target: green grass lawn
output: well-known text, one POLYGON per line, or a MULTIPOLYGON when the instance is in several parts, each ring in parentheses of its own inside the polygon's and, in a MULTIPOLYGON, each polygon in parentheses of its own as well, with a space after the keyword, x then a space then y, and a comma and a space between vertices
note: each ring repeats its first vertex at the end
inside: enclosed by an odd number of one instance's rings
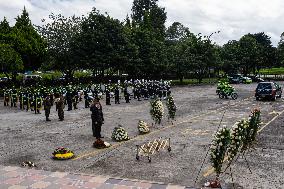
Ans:
MULTIPOLYGON (((187 85, 194 84, 198 84, 198 79, 184 79, 182 83, 181 84, 180 80, 172 80, 171 84, 174 85, 187 85)), ((205 78, 203 79, 201 84, 204 84, 217 83, 218 79, 219 78, 205 78)))
POLYGON ((261 69, 259 73, 262 74, 280 75, 284 74, 284 67, 279 67, 281 68, 277 68, 265 69, 261 69))

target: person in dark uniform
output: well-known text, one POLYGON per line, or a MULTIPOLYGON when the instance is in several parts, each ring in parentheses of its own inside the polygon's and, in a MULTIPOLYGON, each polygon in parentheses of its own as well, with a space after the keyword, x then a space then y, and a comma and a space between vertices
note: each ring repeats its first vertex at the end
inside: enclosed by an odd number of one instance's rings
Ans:
POLYGON ((10 96, 9 91, 7 88, 4 93, 4 106, 9 106, 10 96))
POLYGON ((57 99, 57 101, 56 106, 57 106, 56 108, 58 112, 58 116, 60 121, 63 121, 64 119, 64 108, 65 104, 64 103, 64 99, 62 95, 61 94, 60 98, 57 99))
POLYGON ((84 92, 85 106, 85 108, 89 108, 90 104, 89 98, 90 98, 88 94, 88 92, 86 89, 84 92))
POLYGON ((73 102, 72 98, 72 94, 70 90, 68 90, 66 94, 67 106, 68 104, 68 110, 66 111, 71 111, 72 109, 72 102, 73 102))
POLYGON ((101 135, 101 127, 104 122, 103 112, 102 111, 102 107, 99 101, 99 98, 95 98, 92 105, 91 104, 90 111, 92 112, 91 116, 92 122, 92 128, 93 136, 97 139, 104 138, 101 135))
POLYGON ((110 90, 108 89, 106 89, 106 105, 111 105, 110 100, 111 96, 110 98, 110 90))
POLYGON ((127 89, 127 87, 125 87, 124 90, 124 94, 126 103, 130 103, 130 95, 127 89))
POLYGON ((38 93, 39 94, 35 94, 35 110, 34 108, 35 114, 41 114, 40 111, 40 110, 42 106, 42 98, 40 94, 38 93))
POLYGON ((115 104, 120 104, 119 94, 119 90, 118 86, 116 86, 115 91, 115 104))
POLYGON ((17 91, 13 86, 13 88, 11 92, 11 107, 17 107, 17 100, 18 96, 17 91))
POLYGON ((49 118, 51 106, 52 106, 52 102, 50 98, 50 94, 49 96, 48 94, 44 101, 44 107, 46 119, 46 121, 51 121, 49 118))

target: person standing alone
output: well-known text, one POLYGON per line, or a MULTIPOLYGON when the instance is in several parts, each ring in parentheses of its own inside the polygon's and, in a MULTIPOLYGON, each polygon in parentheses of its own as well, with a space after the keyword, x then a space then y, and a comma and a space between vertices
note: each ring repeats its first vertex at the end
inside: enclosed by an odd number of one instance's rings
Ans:
POLYGON ((100 103, 98 98, 95 98, 92 105, 91 104, 90 111, 92 112, 91 116, 92 120, 92 128, 93 136, 97 139, 104 138, 101 135, 101 127, 104 122, 103 112, 102 111, 102 107, 100 103))
POLYGON ((45 99, 44 102, 44 107, 46 119, 46 121, 51 121, 49 118, 51 106, 52 106, 52 102, 50 98, 50 95, 48 94, 45 99))
POLYGON ((62 95, 61 94, 60 98, 57 99, 56 104, 56 108, 58 112, 58 116, 60 121, 63 121, 64 119, 64 107, 65 107, 64 103, 64 99, 62 95))

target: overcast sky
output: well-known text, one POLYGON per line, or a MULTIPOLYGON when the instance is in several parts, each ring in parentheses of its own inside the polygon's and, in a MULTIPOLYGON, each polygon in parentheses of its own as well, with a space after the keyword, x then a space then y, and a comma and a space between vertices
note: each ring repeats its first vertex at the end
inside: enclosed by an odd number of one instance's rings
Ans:
MULTIPOLYGON (((159 4, 166 9, 168 19, 166 25, 168 26, 176 21, 180 22, 189 28, 194 33, 201 33, 209 36, 212 32, 219 31, 221 33, 213 35, 213 39, 219 44, 223 44, 230 40, 238 40, 243 34, 251 33, 264 32, 271 37, 272 42, 276 46, 280 39, 281 32, 284 32, 284 0, 160 0, 159 4)), ((0 0, 0 18, 6 17, 12 26, 14 25, 16 16, 20 14, 25 5, 29 13, 33 23, 38 25, 41 24, 41 19, 46 19, 51 12, 58 14, 60 13, 66 16, 75 15, 86 15, 94 6, 102 12, 106 12, 113 17, 121 20, 125 19, 127 13, 130 14, 133 0, 0 0)))

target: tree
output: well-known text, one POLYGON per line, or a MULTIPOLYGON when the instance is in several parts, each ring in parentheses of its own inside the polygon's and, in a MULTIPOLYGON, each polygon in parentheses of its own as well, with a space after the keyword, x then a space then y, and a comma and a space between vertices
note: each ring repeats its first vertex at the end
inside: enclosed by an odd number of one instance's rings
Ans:
POLYGON ((74 50, 77 46, 76 41, 76 37, 80 34, 81 30, 81 23, 84 18, 82 17, 76 17, 75 15, 71 17, 65 17, 61 14, 57 15, 52 14, 48 17, 53 21, 51 23, 47 23, 43 19, 43 26, 37 26, 38 30, 47 42, 48 56, 50 63, 50 69, 58 70, 66 74, 67 78, 70 80, 72 79, 75 71, 79 66, 78 57, 74 50))
POLYGON ((3 20, 3 21, 0 22, 0 34, 9 34, 11 31, 11 27, 10 27, 8 22, 5 16, 3 20))
POLYGON ((132 12, 131 16, 132 20, 132 31, 131 40, 138 49, 138 54, 136 63, 135 67, 137 71, 135 75, 137 77, 141 77, 156 78, 163 76, 168 66, 167 57, 167 50, 165 44, 165 22, 167 17, 166 14, 165 9, 158 6, 157 3, 158 0, 134 0, 132 8, 132 12))
POLYGON ((13 80, 15 80, 16 73, 19 71, 22 71, 23 67, 23 63, 21 58, 19 54, 10 46, 6 44, 1 44, 0 42, 0 66, 1 72, 2 72, 10 79, 8 74, 12 73, 13 80))
POLYGON ((281 37, 279 44, 278 42, 277 52, 279 60, 280 65, 284 65, 284 32, 283 32, 280 37, 281 37))
POLYGON ((132 9, 132 13, 131 17, 134 23, 139 24, 143 23, 145 14, 145 12, 149 12, 152 8, 157 6, 157 4, 158 0, 134 0, 133 3, 132 9))
MULTIPOLYGON (((257 41, 259 49, 258 50, 259 52, 257 60, 258 61, 255 67, 256 70, 259 71, 260 67, 270 67, 277 64, 277 54, 275 53, 275 49, 272 45, 271 38, 263 32, 259 33, 253 34, 247 34, 252 37, 257 41)), ((254 75, 256 71, 254 69, 254 75)))
POLYGON ((173 42, 171 43, 176 43, 180 40, 187 37, 192 34, 189 30, 189 28, 185 27, 185 26, 178 22, 175 22, 167 29, 166 34, 166 40, 168 43, 173 42))
POLYGON ((222 70, 228 74, 231 74, 238 73, 239 69, 239 54, 238 56, 239 50, 239 42, 235 40, 233 40, 223 45, 223 47, 220 53, 222 65, 221 66, 222 70))
POLYGON ((112 69, 115 71, 123 68, 127 60, 127 55, 128 43, 126 34, 124 30, 124 25, 119 20, 111 18, 109 15, 105 15, 101 14, 94 8, 87 18, 82 24, 82 31, 79 36, 77 42, 79 46, 78 54, 80 54, 81 58, 87 68, 91 69, 95 72, 99 70, 103 77, 105 69, 112 69))
POLYGON ((141 27, 147 30, 148 30, 152 31, 155 35, 155 39, 156 38, 160 40, 164 40, 165 38, 165 28, 166 30, 165 24, 167 17, 167 15, 165 11, 165 8, 162 8, 157 5, 158 0, 134 0, 133 2, 131 18, 132 18, 133 25, 136 27, 141 27))
POLYGON ((256 70, 259 65, 258 62, 259 62, 258 59, 260 56, 261 51, 259 49, 261 48, 257 42, 255 38, 254 38, 249 35, 244 35, 239 41, 239 57, 238 57, 243 74, 246 75, 253 71, 254 75, 256 70))
POLYGON ((46 46, 45 42, 42 38, 37 32, 33 26, 29 18, 29 15, 25 8, 24 9, 21 15, 16 18, 16 22, 15 25, 12 30, 11 34, 10 43, 13 44, 13 48, 20 54, 24 64, 24 69, 27 70, 34 70, 38 69, 41 65, 42 61, 43 62, 46 51, 46 46))

